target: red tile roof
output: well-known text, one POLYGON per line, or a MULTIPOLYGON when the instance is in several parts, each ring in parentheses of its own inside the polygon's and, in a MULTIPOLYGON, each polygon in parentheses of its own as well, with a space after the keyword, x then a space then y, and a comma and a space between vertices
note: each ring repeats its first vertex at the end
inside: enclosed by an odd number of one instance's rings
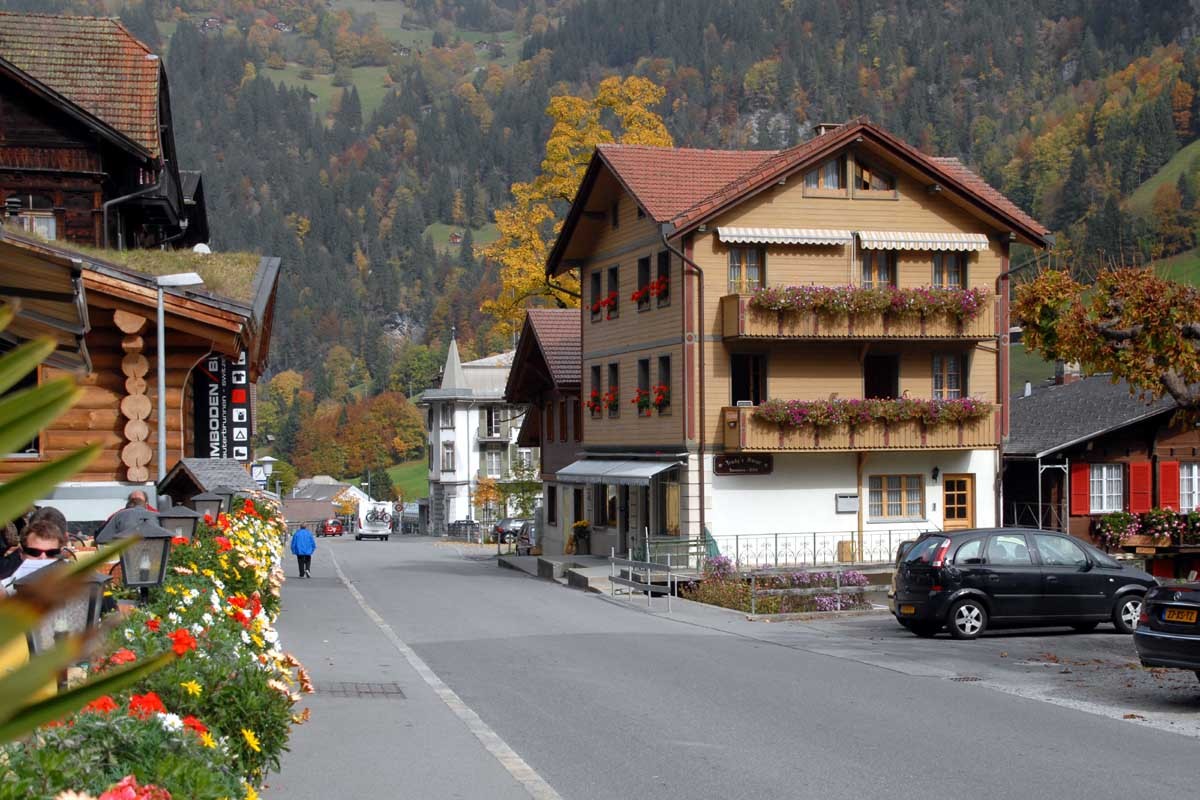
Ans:
POLYGON ((1032 229, 1046 233, 1050 230, 1023 211, 1004 195, 967 167, 959 159, 952 157, 934 157, 929 159, 936 163, 946 172, 972 191, 1017 219, 1021 220, 1032 229))
POLYGON ((138 40, 116 19, 0 12, 0 57, 38 82, 66 99, 154 156, 160 155, 159 104, 161 61, 148 47, 138 40))
POLYGON ((555 384, 560 387, 581 385, 581 313, 579 309, 556 309, 532 308, 527 311, 529 322, 555 384))
POLYGON ((641 204, 649 216, 660 222, 668 221, 727 186, 775 155, 778 151, 735 151, 606 144, 597 148, 601 157, 641 204))

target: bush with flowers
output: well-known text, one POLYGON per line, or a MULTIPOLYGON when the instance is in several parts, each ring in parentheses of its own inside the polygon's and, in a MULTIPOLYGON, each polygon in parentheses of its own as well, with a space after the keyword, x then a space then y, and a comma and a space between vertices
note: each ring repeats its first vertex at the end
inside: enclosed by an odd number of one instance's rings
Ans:
POLYGON ((108 648, 89 665, 94 672, 172 651, 175 659, 122 694, 102 697, 77 714, 45 728, 27 740, 0 748, 6 771, 0 774, 0 798, 55 798, 61 791, 89 792, 106 799, 136 798, 213 800, 255 797, 266 771, 277 768, 292 726, 307 717, 293 712, 301 693, 312 687, 298 660, 281 650, 274 627, 283 575, 280 561, 286 529, 277 503, 260 493, 232 514, 206 519, 190 542, 176 540, 163 586, 153 591, 149 603, 125 615, 110 633, 108 648))
POLYGON ((992 409, 991 404, 970 397, 944 400, 904 398, 888 399, 867 399, 789 400, 771 399, 755 408, 754 414, 756 418, 788 428, 827 428, 842 425, 855 429, 871 422, 895 423, 917 419, 928 427, 955 425, 984 418, 992 409))
POLYGON ((728 557, 718 556, 707 559, 702 579, 681 592, 687 599, 749 613, 753 611, 758 614, 797 613, 857 610, 871 607, 863 594, 869 581, 866 575, 856 570, 833 571, 781 570, 758 571, 751 575, 737 572, 728 557), (752 606, 751 595, 756 595, 752 606))
POLYGON ((815 314, 828 317, 882 315, 893 318, 914 317, 927 318, 941 316, 960 322, 973 319, 982 311, 991 295, 984 289, 932 287, 905 288, 856 286, 789 286, 785 287, 767 287, 756 290, 750 298, 750 307, 768 311, 815 314))

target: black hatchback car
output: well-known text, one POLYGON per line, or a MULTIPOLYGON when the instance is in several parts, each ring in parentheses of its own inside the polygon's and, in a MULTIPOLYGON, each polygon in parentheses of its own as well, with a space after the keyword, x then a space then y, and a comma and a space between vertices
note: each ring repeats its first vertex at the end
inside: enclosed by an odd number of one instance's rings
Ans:
POLYGON ((1145 592, 1157 582, 1150 574, 1121 564, 1094 547, 1068 535, 1041 530, 1006 528, 929 534, 919 539, 897 566, 894 613, 899 623, 920 636, 933 636, 945 626, 955 639, 974 639, 990 626, 1070 626, 1086 632, 1109 620, 1120 632, 1131 633, 1137 624, 1145 592))
POLYGON ((1164 667, 1191 670, 1200 678, 1200 582, 1156 586, 1148 592, 1143 603, 1138 626, 1134 633, 1134 642, 1142 664, 1149 667, 1164 667))

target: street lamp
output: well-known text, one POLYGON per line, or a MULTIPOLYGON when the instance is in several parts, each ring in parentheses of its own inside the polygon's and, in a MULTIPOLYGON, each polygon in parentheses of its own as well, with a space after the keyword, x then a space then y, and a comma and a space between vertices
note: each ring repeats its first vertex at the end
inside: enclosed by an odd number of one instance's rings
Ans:
POLYGON ((157 324, 156 333, 157 355, 157 397, 158 481, 162 481, 166 474, 166 395, 165 360, 164 287, 178 287, 203 285, 203 279, 197 273, 189 272, 156 276, 157 294, 157 324))
MULTIPOLYGON (((36 627, 27 633, 27 641, 31 655, 35 656, 52 649, 60 638, 67 635, 80 634, 99 625, 103 603, 104 589, 111 579, 108 575, 93 571, 84 578, 85 587, 60 606, 44 616, 36 627)), ((18 595, 28 592, 33 584, 46 574, 43 569, 14 581, 13 585, 18 595)), ((53 566, 48 569, 61 569, 61 566, 53 566)))
POLYGON ((183 538, 190 542, 202 515, 184 506, 180 505, 167 508, 158 513, 158 524, 168 530, 176 537, 183 538))
POLYGON ((208 516, 215 521, 221 512, 224 500, 220 495, 212 492, 206 492, 193 496, 190 501, 193 508, 201 518, 208 516))
POLYGON ((141 538, 121 553, 120 562, 124 585, 139 589, 143 602, 147 599, 149 587, 161 585, 163 581, 170 551, 173 533, 153 522, 145 521, 131 530, 128 535, 141 538))
POLYGON ((95 538, 96 544, 106 544, 118 538, 129 535, 129 531, 145 521, 153 522, 157 521, 157 514, 142 506, 122 509, 113 514, 96 534, 95 538))
POLYGON ((227 513, 232 513, 233 496, 239 491, 231 487, 225 485, 221 485, 212 489, 212 493, 219 496, 222 500, 223 510, 227 513))

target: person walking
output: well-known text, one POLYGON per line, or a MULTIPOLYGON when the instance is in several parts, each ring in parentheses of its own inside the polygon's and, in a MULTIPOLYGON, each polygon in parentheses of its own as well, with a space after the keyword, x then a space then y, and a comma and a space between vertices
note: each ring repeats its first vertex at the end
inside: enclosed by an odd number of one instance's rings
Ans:
POLYGON ((316 543, 313 535, 306 525, 302 524, 292 536, 290 548, 292 553, 297 557, 300 578, 305 578, 311 577, 311 558, 316 549, 316 543))

